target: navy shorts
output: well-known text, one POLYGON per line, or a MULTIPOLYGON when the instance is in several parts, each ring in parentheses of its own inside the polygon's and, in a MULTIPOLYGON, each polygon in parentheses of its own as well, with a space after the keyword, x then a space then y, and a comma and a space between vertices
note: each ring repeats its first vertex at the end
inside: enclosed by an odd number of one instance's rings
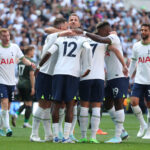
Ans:
POLYGON ((0 84, 0 99, 4 98, 8 98, 9 99, 9 103, 10 102, 14 101, 14 93, 15 87, 13 84, 12 86, 8 85, 0 84))
POLYGON ((80 81, 79 92, 79 93, 81 100, 85 101, 94 102, 101 102, 103 101, 104 93, 104 80, 98 79, 92 79, 90 80, 86 80, 80 81))
POLYGON ((53 77, 52 88, 52 92, 53 100, 58 101, 65 101, 65 102, 73 100, 73 99, 77 94, 78 89, 79 85, 79 78, 77 77, 72 76, 68 75, 54 75, 53 77))
POLYGON ((105 89, 105 98, 118 99, 122 98, 126 98, 127 97, 129 82, 129 78, 123 77, 121 78, 117 78, 110 80, 107 81, 105 89))
POLYGON ((38 100, 42 99, 47 100, 51 100, 52 96, 52 76, 47 74, 45 74, 41 72, 39 72, 36 78, 36 82, 35 86, 36 92, 36 99, 38 100))
POLYGON ((137 98, 145 97, 147 101, 150 101, 150 85, 146 85, 135 83, 134 82, 131 94, 131 97, 139 97, 137 98))

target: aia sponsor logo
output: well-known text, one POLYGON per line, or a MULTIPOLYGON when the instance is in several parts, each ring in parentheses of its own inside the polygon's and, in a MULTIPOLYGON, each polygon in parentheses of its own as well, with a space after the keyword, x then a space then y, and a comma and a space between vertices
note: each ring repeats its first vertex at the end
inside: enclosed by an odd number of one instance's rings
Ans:
POLYGON ((0 64, 14 64, 14 62, 13 58, 9 59, 8 58, 6 59, 2 59, 0 60, 0 64))
POLYGON ((138 63, 145 63, 150 62, 150 57, 148 56, 146 57, 139 57, 138 63))
POLYGON ((110 56, 110 54, 107 50, 105 53, 105 56, 110 56))

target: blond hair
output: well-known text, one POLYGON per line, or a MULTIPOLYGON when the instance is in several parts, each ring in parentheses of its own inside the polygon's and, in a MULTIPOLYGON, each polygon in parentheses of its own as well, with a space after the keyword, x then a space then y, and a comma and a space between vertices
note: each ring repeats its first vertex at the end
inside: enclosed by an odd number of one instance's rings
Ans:
POLYGON ((6 28, 0 28, 0 36, 2 32, 8 32, 10 31, 6 28))

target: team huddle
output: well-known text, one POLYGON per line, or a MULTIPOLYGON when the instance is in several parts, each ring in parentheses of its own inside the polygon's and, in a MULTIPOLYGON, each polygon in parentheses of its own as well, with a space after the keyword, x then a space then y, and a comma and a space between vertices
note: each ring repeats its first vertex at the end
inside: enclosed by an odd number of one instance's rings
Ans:
MULTIPOLYGON (((30 140, 34 142, 52 141, 55 143, 73 143, 77 142, 82 143, 100 143, 96 138, 96 134, 100 124, 100 113, 102 104, 105 106, 115 126, 115 130, 114 137, 104 142, 107 143, 121 143, 124 139, 128 138, 128 134, 123 125, 125 120, 125 114, 123 106, 124 100, 127 96, 129 81, 129 76, 131 78, 136 69, 135 82, 132 90, 131 99, 132 110, 140 122, 140 129, 137 136, 146 139, 150 139, 150 73, 149 47, 150 39, 150 24, 142 24, 141 29, 141 34, 142 40, 136 43, 133 47, 133 55, 129 70, 129 75, 128 77, 128 69, 124 61, 122 48, 120 40, 116 32, 112 32, 110 24, 106 21, 98 24, 96 33, 91 33, 81 30, 79 18, 76 14, 71 14, 68 22, 63 18, 57 18, 54 22, 54 27, 46 28, 45 32, 49 33, 45 41, 40 62, 35 71, 35 88, 36 98, 38 101, 38 107, 33 115, 32 130, 30 140), (143 117, 142 112, 139 106, 139 100, 142 96, 147 100, 148 116, 148 122, 146 123, 143 117), (80 123, 81 137, 78 141, 73 133, 77 120, 77 103, 79 103, 80 108, 79 121, 80 123), (91 122, 91 136, 87 138, 88 118, 89 107, 92 111, 91 122), (39 127, 42 120, 45 133, 45 139, 41 140, 38 133, 39 127), (61 127, 65 116, 64 129, 61 127), (140 59, 147 59, 144 62, 140 59), (51 123, 51 114, 52 116, 52 126, 51 123)), ((31 98, 34 94, 34 81, 33 74, 35 67, 31 60, 24 56, 19 47, 10 49, 9 39, 5 44, 5 35, 8 39, 9 34, 8 30, 3 29, 0 33, 2 43, 0 46, 0 95, 2 111, 0 117, 0 133, 4 134, 3 128, 6 128, 6 136, 12 136, 12 131, 9 124, 9 103, 14 99, 14 89, 15 85, 14 80, 14 69, 15 59, 19 58, 23 63, 29 67, 32 82, 30 83, 31 89, 23 91, 25 99, 31 100, 31 98), (8 61, 8 63, 4 63, 4 60, 8 61), (12 71, 10 75, 10 70, 12 71)), ((28 102, 24 107, 26 107, 27 112, 31 111, 31 103, 28 102)), ((27 53, 29 58, 32 54, 27 53)), ((24 74, 22 69, 20 73, 24 74)), ((23 90, 21 87, 19 91, 23 90)), ((27 115, 27 119, 30 117, 27 115)))

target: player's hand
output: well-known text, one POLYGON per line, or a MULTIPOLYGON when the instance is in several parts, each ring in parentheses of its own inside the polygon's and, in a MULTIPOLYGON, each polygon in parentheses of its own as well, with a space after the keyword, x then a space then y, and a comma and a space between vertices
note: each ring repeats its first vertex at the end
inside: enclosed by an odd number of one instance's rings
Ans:
POLYGON ((34 73, 35 77, 36 77, 39 71, 39 69, 37 68, 34 73))
POLYGON ((83 30, 78 28, 76 29, 71 30, 77 34, 83 34, 83 30))
POLYGON ((127 66, 124 66, 123 68, 123 72, 126 77, 128 77, 128 70, 127 66))
POLYGON ((89 69, 80 77, 84 77, 88 75, 90 71, 89 69))
POLYGON ((36 69, 36 65, 33 63, 31 63, 31 67, 34 69, 36 69))
POLYGON ((113 34, 117 35, 117 32, 116 31, 112 31, 108 33, 113 34))
POLYGON ((31 88, 31 93, 30 93, 32 97, 35 93, 35 89, 33 88, 31 88))
POLYGON ((60 32, 58 36, 61 37, 65 36, 69 36, 73 35, 73 31, 69 29, 67 30, 60 32))

